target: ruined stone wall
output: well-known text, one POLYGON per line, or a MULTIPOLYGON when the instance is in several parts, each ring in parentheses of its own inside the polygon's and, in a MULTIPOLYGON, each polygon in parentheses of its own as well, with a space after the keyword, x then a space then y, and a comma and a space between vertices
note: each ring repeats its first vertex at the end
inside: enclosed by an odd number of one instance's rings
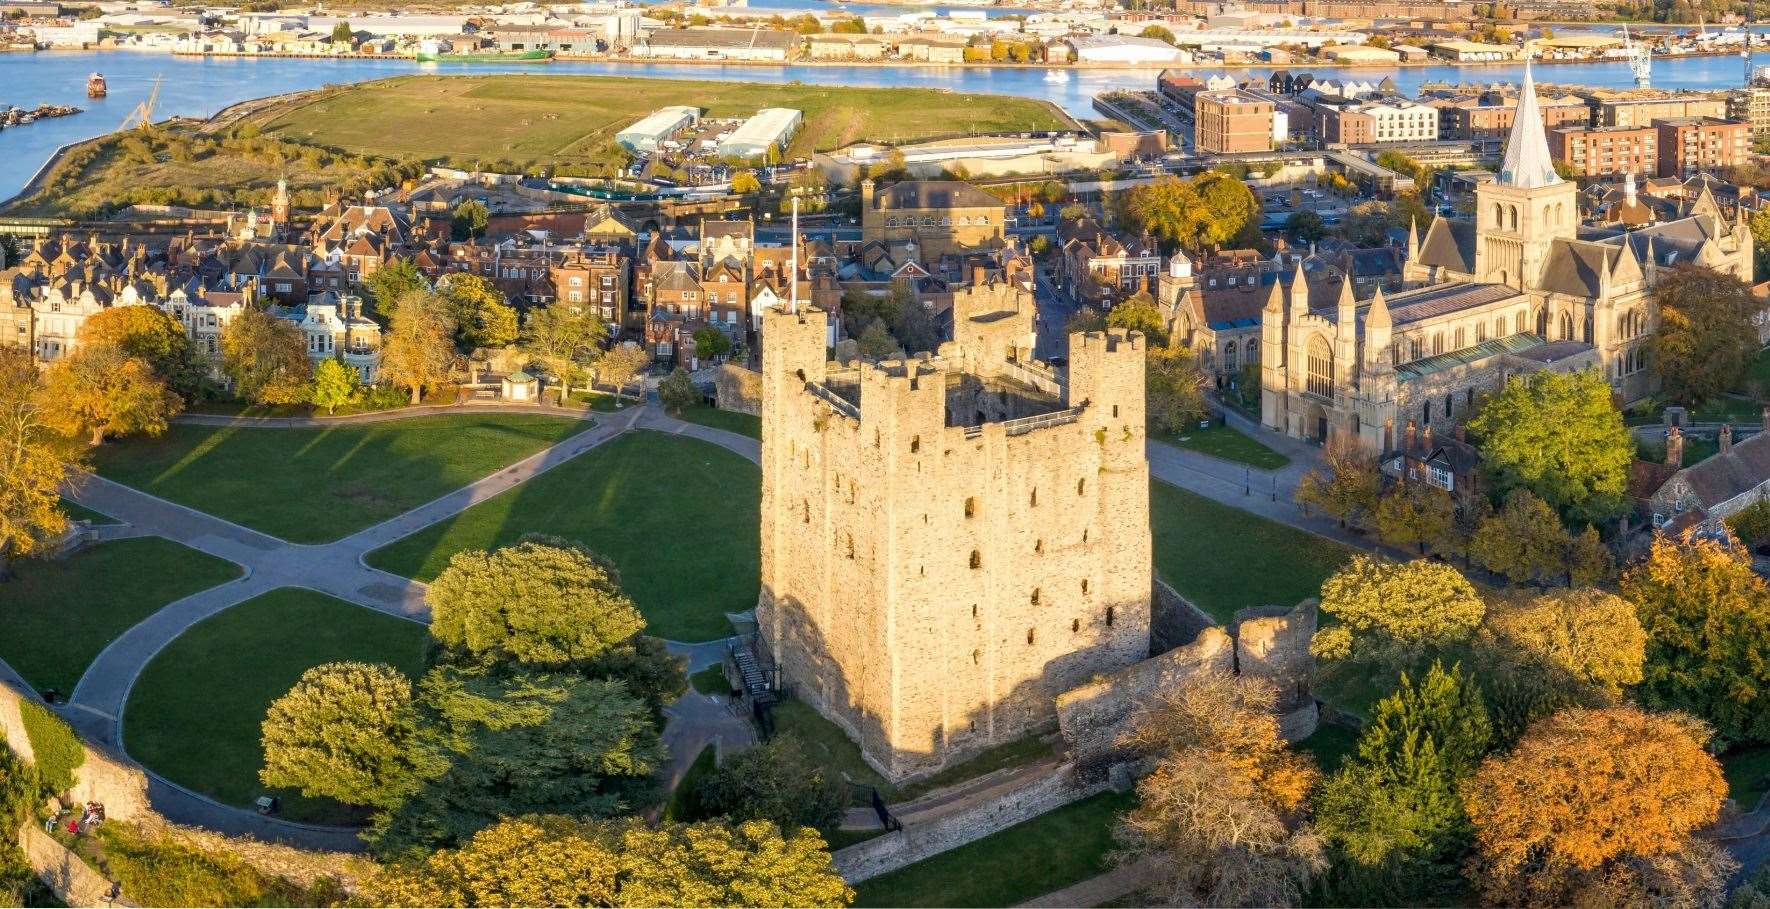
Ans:
POLYGON ((1153 581, 1151 607, 1151 654, 1160 654, 1191 642, 1205 629, 1214 626, 1215 622, 1209 615, 1186 599, 1166 583, 1157 578, 1153 581))
POLYGON ((372 867, 364 858, 343 853, 310 851, 275 843, 269 843, 245 837, 230 837, 212 831, 169 823, 155 815, 147 823, 197 849, 230 854, 263 873, 309 886, 326 879, 337 880, 347 891, 355 892, 359 881, 372 867))
POLYGON ((714 380, 717 407, 721 409, 756 415, 760 415, 762 394, 760 373, 729 362, 720 366, 716 372, 714 380))
MULTIPOLYGON (((126 757, 84 741, 86 760, 74 771, 75 783, 68 793, 72 802, 98 801, 105 804, 107 817, 119 819, 143 818, 151 814, 147 796, 148 777, 126 757)), ((36 696, 7 683, 0 683, 0 734, 11 749, 23 758, 34 762, 34 754, 20 714, 20 704, 27 699, 37 701, 36 696)))
POLYGON ((852 885, 963 845, 1105 790, 1104 781, 1084 781, 1069 764, 1056 766, 1048 775, 1008 789, 971 807, 919 823, 909 824, 903 831, 886 834, 833 852, 835 869, 852 885))
POLYGON ((793 691, 855 737, 868 761, 893 780, 926 774, 980 750, 1052 725, 1054 696, 1094 674, 1116 670, 1147 655, 1150 575, 1141 342, 1097 335, 1075 340, 1070 403, 1087 404, 1078 418, 1010 435, 1000 422, 969 428, 946 426, 947 361, 915 360, 859 369, 859 417, 806 391, 826 375, 821 315, 773 313, 764 316, 763 589, 757 606, 760 631, 793 691))
POLYGON ((56 896, 66 905, 72 907, 137 906, 126 893, 116 902, 107 900, 111 882, 34 823, 25 823, 18 832, 18 840, 27 862, 56 896))

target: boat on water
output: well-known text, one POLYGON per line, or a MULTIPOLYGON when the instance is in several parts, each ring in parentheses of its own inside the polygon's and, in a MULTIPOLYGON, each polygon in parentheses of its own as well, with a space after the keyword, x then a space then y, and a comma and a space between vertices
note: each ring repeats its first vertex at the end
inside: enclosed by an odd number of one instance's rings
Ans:
POLYGON ((1066 83, 1070 81, 1069 73, 1056 70, 1050 70, 1045 75, 1043 81, 1050 83, 1066 83))
POLYGON ((86 88, 88 96, 92 98, 103 98, 108 94, 108 88, 105 78, 102 74, 95 72, 89 75, 86 88))
POLYGON ((549 50, 537 50, 516 52, 466 53, 429 53, 421 50, 414 56, 418 63, 546 63, 553 61, 553 52, 549 50))

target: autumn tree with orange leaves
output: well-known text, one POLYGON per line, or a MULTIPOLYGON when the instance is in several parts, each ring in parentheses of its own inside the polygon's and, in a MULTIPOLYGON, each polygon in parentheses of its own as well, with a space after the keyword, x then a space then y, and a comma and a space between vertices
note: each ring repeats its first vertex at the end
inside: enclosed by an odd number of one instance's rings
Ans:
POLYGON ((1462 796, 1475 830, 1476 853, 1469 865, 1470 878, 1488 904, 1528 906, 1657 904, 1662 905, 1717 905, 1734 866, 1723 851, 1692 834, 1716 819, 1727 790, 1718 762, 1703 748, 1711 733, 1704 723, 1684 713, 1650 713, 1628 705, 1601 709, 1566 709, 1534 723, 1511 752, 1489 757, 1463 787, 1462 796))
POLYGON ((1137 785, 1138 806, 1122 816, 1115 835, 1124 847, 1120 860, 1155 859, 1159 891, 1171 905, 1295 905, 1326 862, 1321 842, 1305 822, 1306 798, 1320 776, 1311 759, 1288 750, 1276 720, 1277 691, 1269 682, 1217 672, 1194 677, 1161 693, 1139 713, 1133 728, 1118 744, 1155 759, 1154 770, 1137 785))

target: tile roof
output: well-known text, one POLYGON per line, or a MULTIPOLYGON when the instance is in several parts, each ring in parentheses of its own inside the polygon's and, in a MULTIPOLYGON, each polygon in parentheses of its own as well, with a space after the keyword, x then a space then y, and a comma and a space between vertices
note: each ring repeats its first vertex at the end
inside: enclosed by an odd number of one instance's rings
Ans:
POLYGON ((1386 298, 1393 322, 1397 327, 1414 322, 1489 304, 1518 295, 1519 291, 1507 285, 1479 283, 1455 282, 1405 292, 1386 298))
POLYGON ((1747 492, 1770 479, 1770 433, 1760 432, 1732 445, 1728 452, 1720 453, 1681 471, 1680 475, 1707 509, 1747 492))
POLYGON ((1463 274, 1474 274, 1476 235, 1474 223, 1466 220, 1438 217, 1433 220, 1421 245, 1417 259, 1422 265, 1445 268, 1463 274))

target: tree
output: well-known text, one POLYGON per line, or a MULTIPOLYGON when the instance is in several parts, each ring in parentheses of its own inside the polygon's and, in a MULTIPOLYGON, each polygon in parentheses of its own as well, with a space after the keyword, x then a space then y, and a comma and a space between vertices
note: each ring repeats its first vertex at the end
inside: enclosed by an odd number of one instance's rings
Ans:
POLYGON ((826 830, 836 830, 850 801, 849 784, 812 759, 798 737, 783 733, 763 744, 739 752, 724 759, 712 774, 702 779, 691 793, 699 817, 724 816, 734 821, 765 820, 790 830, 808 827, 826 830))
POLYGON ((826 845, 814 831, 802 830, 785 836, 769 822, 668 824, 653 829, 636 820, 598 821, 552 815, 509 818, 478 832, 458 849, 443 850, 410 862, 385 866, 365 883, 369 902, 377 905, 423 907, 721 905, 843 907, 854 897, 832 866, 826 845))
POLYGON ((859 353, 864 358, 874 361, 890 358, 902 354, 897 341, 892 337, 882 321, 875 320, 868 325, 858 338, 859 353))
POLYGON ((1146 368, 1147 417, 1151 425, 1170 433, 1181 432, 1206 416, 1208 412, 1205 393, 1209 380, 1197 361, 1196 352, 1190 347, 1176 345, 1172 347, 1149 347, 1146 368))
POLYGON ((1525 600, 1500 600, 1491 607, 1482 631, 1497 643, 1537 665, 1564 674, 1568 678, 1601 691, 1612 701, 1620 698, 1622 689, 1641 682, 1646 654, 1646 634, 1631 603, 1611 593, 1593 589, 1548 592, 1525 600))
POLYGON ((1398 546, 1418 545, 1420 554, 1424 555, 1429 544, 1437 544, 1451 534, 1454 528, 1455 502, 1447 491, 1425 482, 1409 482, 1395 486, 1379 500, 1375 512, 1375 523, 1380 537, 1386 543, 1398 546))
POLYGON ((732 193, 742 195, 752 194, 760 191, 762 186, 752 170, 742 170, 732 175, 730 187, 732 193))
POLYGON ((576 311, 569 307, 555 304, 528 312, 521 341, 522 349, 543 363, 560 383, 560 399, 562 404, 575 378, 586 372, 596 360, 607 333, 607 326, 587 308, 576 311))
POLYGON ((1316 507, 1339 521, 1342 527, 1359 522, 1376 507, 1381 481, 1375 459, 1355 441, 1333 440, 1327 445, 1323 462, 1313 467, 1300 480, 1294 496, 1299 503, 1316 507))
POLYGON ((1159 890, 1172 905, 1294 905, 1324 864, 1320 843, 1299 820, 1305 797, 1319 776, 1310 760, 1286 749, 1273 712, 1278 693, 1268 682, 1220 673, 1196 674, 1154 696, 1154 703, 1142 709, 1124 743, 1154 758, 1154 770, 1137 784, 1138 805, 1122 816, 1114 834, 1123 847, 1121 862, 1154 858, 1159 890))
POLYGON ((532 540, 492 551, 466 550, 452 556, 446 569, 429 585, 424 597, 432 612, 431 633, 440 644, 480 661, 513 662, 530 666, 558 668, 592 660, 643 631, 646 623, 620 585, 614 567, 582 547, 564 542, 532 540))
POLYGON ((1719 542, 1697 538, 1679 540, 1657 537, 1648 557, 1623 575, 1620 594, 1634 605, 1647 636, 1646 659, 1637 696, 1648 706, 1683 709, 1707 720, 1728 741, 1770 741, 1770 589, 1752 569, 1749 555, 1719 542))
POLYGON ((158 435, 165 430, 171 418, 182 410, 182 400, 157 376, 145 360, 127 355, 117 346, 108 345, 82 346, 52 365, 45 377, 53 407, 48 417, 65 435, 87 435, 90 446, 100 445, 106 436, 135 434, 158 435))
POLYGON ((1139 33, 1139 37, 1156 39, 1172 45, 1176 39, 1171 31, 1159 25, 1150 25, 1139 33))
POLYGON ((701 395, 686 371, 678 367, 658 385, 659 399, 670 412, 679 413, 685 408, 693 406, 701 402, 701 395))
POLYGON ((60 488, 83 469, 82 453, 64 433, 57 431, 50 413, 51 403, 28 349, 0 346, 0 582, 9 578, 12 558, 31 554, 66 530, 67 522, 60 503, 60 488))
POLYGON ((498 671, 443 665, 432 669, 419 684, 418 700, 426 728, 424 741, 447 770, 426 778, 420 789, 394 809, 377 816, 367 838, 384 855, 402 855, 415 848, 457 843, 502 818, 545 811, 596 817, 623 815, 651 798, 651 777, 666 756, 651 709, 619 679, 587 679, 575 673, 534 672, 521 667, 498 667, 498 671))
POLYGON ((338 405, 348 403, 355 395, 361 381, 356 367, 347 366, 337 360, 328 358, 320 362, 314 372, 313 383, 309 398, 314 405, 326 408, 328 414, 333 414, 338 405))
POLYGON ((1567 565, 1570 585, 1581 587, 1602 583, 1610 579, 1615 573, 1615 559, 1610 549, 1602 541, 1596 528, 1588 524, 1585 530, 1571 539, 1567 551, 1567 565))
POLYGON ((1458 862, 1467 848, 1470 831, 1457 786, 1473 772, 1491 744, 1492 732, 1479 688, 1454 665, 1448 672, 1436 661, 1417 684, 1404 673, 1396 690, 1378 702, 1359 741, 1356 755, 1320 789, 1315 806, 1319 830, 1342 858, 1342 887, 1363 890, 1349 895, 1352 905, 1392 900, 1408 904, 1455 887, 1458 862))
POLYGON ((1284 230, 1297 241, 1303 243, 1314 243, 1328 235, 1324 221, 1317 212, 1307 209, 1300 209, 1293 212, 1287 217, 1284 230))
POLYGON ((1220 246, 1232 243, 1243 246, 1251 246, 1260 242, 1259 224, 1262 212, 1261 204, 1247 184, 1240 180, 1216 172, 1205 172, 1194 179, 1200 203, 1204 210, 1204 222, 1201 229, 1199 243, 1220 246))
POLYGON ((247 308, 223 326, 220 341, 223 371, 231 380, 237 397, 258 404, 280 404, 295 403, 305 399, 312 368, 301 331, 292 324, 263 311, 247 308))
POLYGON ((729 336, 721 329, 708 325, 696 330, 693 336, 697 358, 704 360, 711 360, 729 353, 732 346, 729 336))
POLYGON ((1568 374, 1546 370, 1510 379, 1502 390, 1488 399, 1466 425, 1476 437, 1485 464, 1501 496, 1519 487, 1529 489, 1569 521, 1594 522, 1612 518, 1624 508, 1628 474, 1634 455, 1633 442, 1613 402, 1609 383, 1597 369, 1568 374))
POLYGON ((484 203, 476 199, 469 199, 458 204, 451 212, 451 235, 454 240, 461 241, 473 239, 483 234, 489 222, 489 211, 484 203))
POLYGON ((1502 507, 1479 525, 1470 543, 1470 558, 1489 570, 1503 575, 1513 583, 1542 582, 1563 575, 1567 569, 1567 553, 1572 541, 1564 527, 1549 506, 1527 489, 1518 488, 1508 495, 1502 507))
POLYGON ((426 389, 448 380, 454 360, 453 334, 454 328, 445 311, 445 303, 429 290, 415 290, 405 294, 394 303, 388 328, 382 339, 380 376, 392 384, 409 388, 411 405, 419 404, 426 389))
POLYGON ((261 727, 265 763, 258 776, 266 786, 296 788, 306 796, 334 798, 347 804, 389 808, 399 805, 417 789, 424 767, 417 743, 419 726, 410 680, 393 666, 355 662, 333 662, 309 668, 289 691, 271 704, 261 727))
POLYGON ((1147 344, 1151 347, 1162 346, 1166 341, 1167 331, 1161 313, 1148 293, 1144 291, 1139 292, 1114 306, 1108 313, 1106 320, 1108 327, 1143 333, 1147 344))
POLYGON ((1764 307, 1753 299, 1749 286, 1737 277, 1694 264, 1677 265, 1653 287, 1652 294, 1660 313, 1658 329, 1647 337, 1648 360, 1670 400, 1695 405, 1711 399, 1738 386, 1758 349, 1755 319, 1764 307))
POLYGON ((1198 252, 1208 245, 1220 245, 1238 239, 1249 239, 1250 230, 1257 236, 1260 206, 1245 184, 1225 174, 1208 172, 1189 181, 1167 176, 1128 191, 1123 198, 1123 214, 1134 225, 1160 239, 1198 252))
MULTIPOLYGON (((1441 646, 1466 640, 1481 622, 1486 606, 1474 587, 1450 565, 1424 560, 1393 563, 1358 554, 1322 584, 1320 609, 1338 619, 1341 627, 1350 633, 1354 651, 1373 645, 1441 646)), ((1344 637, 1336 633, 1322 640, 1344 637)), ((1335 631, 1331 627, 1317 636, 1335 631)))
POLYGON ((204 368, 182 325, 163 310, 153 306, 112 306, 89 316, 79 327, 79 340, 84 345, 112 345, 122 350, 126 355, 144 360, 157 375, 183 396, 190 397, 200 390, 204 377, 204 368))
POLYGON ((354 44, 354 35, 348 23, 340 20, 334 26, 330 35, 330 42, 336 44, 354 44))
POLYGON ((411 259, 397 258, 387 262, 368 276, 363 283, 371 313, 384 320, 390 317, 396 303, 410 292, 428 289, 428 284, 411 259))
POLYGON ((1476 834, 1477 859, 1471 866, 1472 878, 1488 902, 1504 905, 1567 905, 1574 894, 1620 862, 1681 854, 1690 846, 1694 831, 1716 820, 1727 788, 1718 763, 1703 747, 1710 730, 1699 721, 1680 713, 1652 714, 1630 706, 1564 710, 1535 723, 1510 752, 1488 758, 1462 791, 1476 834))
POLYGON ((618 400, 623 390, 650 361, 650 356, 634 342, 624 342, 616 345, 597 359, 595 366, 598 379, 614 388, 618 400))
POLYGON ((437 289, 449 318, 455 326, 455 342, 459 350, 468 351, 483 348, 491 349, 506 347, 518 338, 517 313, 497 286, 483 277, 467 272, 451 273, 438 284, 437 289))

